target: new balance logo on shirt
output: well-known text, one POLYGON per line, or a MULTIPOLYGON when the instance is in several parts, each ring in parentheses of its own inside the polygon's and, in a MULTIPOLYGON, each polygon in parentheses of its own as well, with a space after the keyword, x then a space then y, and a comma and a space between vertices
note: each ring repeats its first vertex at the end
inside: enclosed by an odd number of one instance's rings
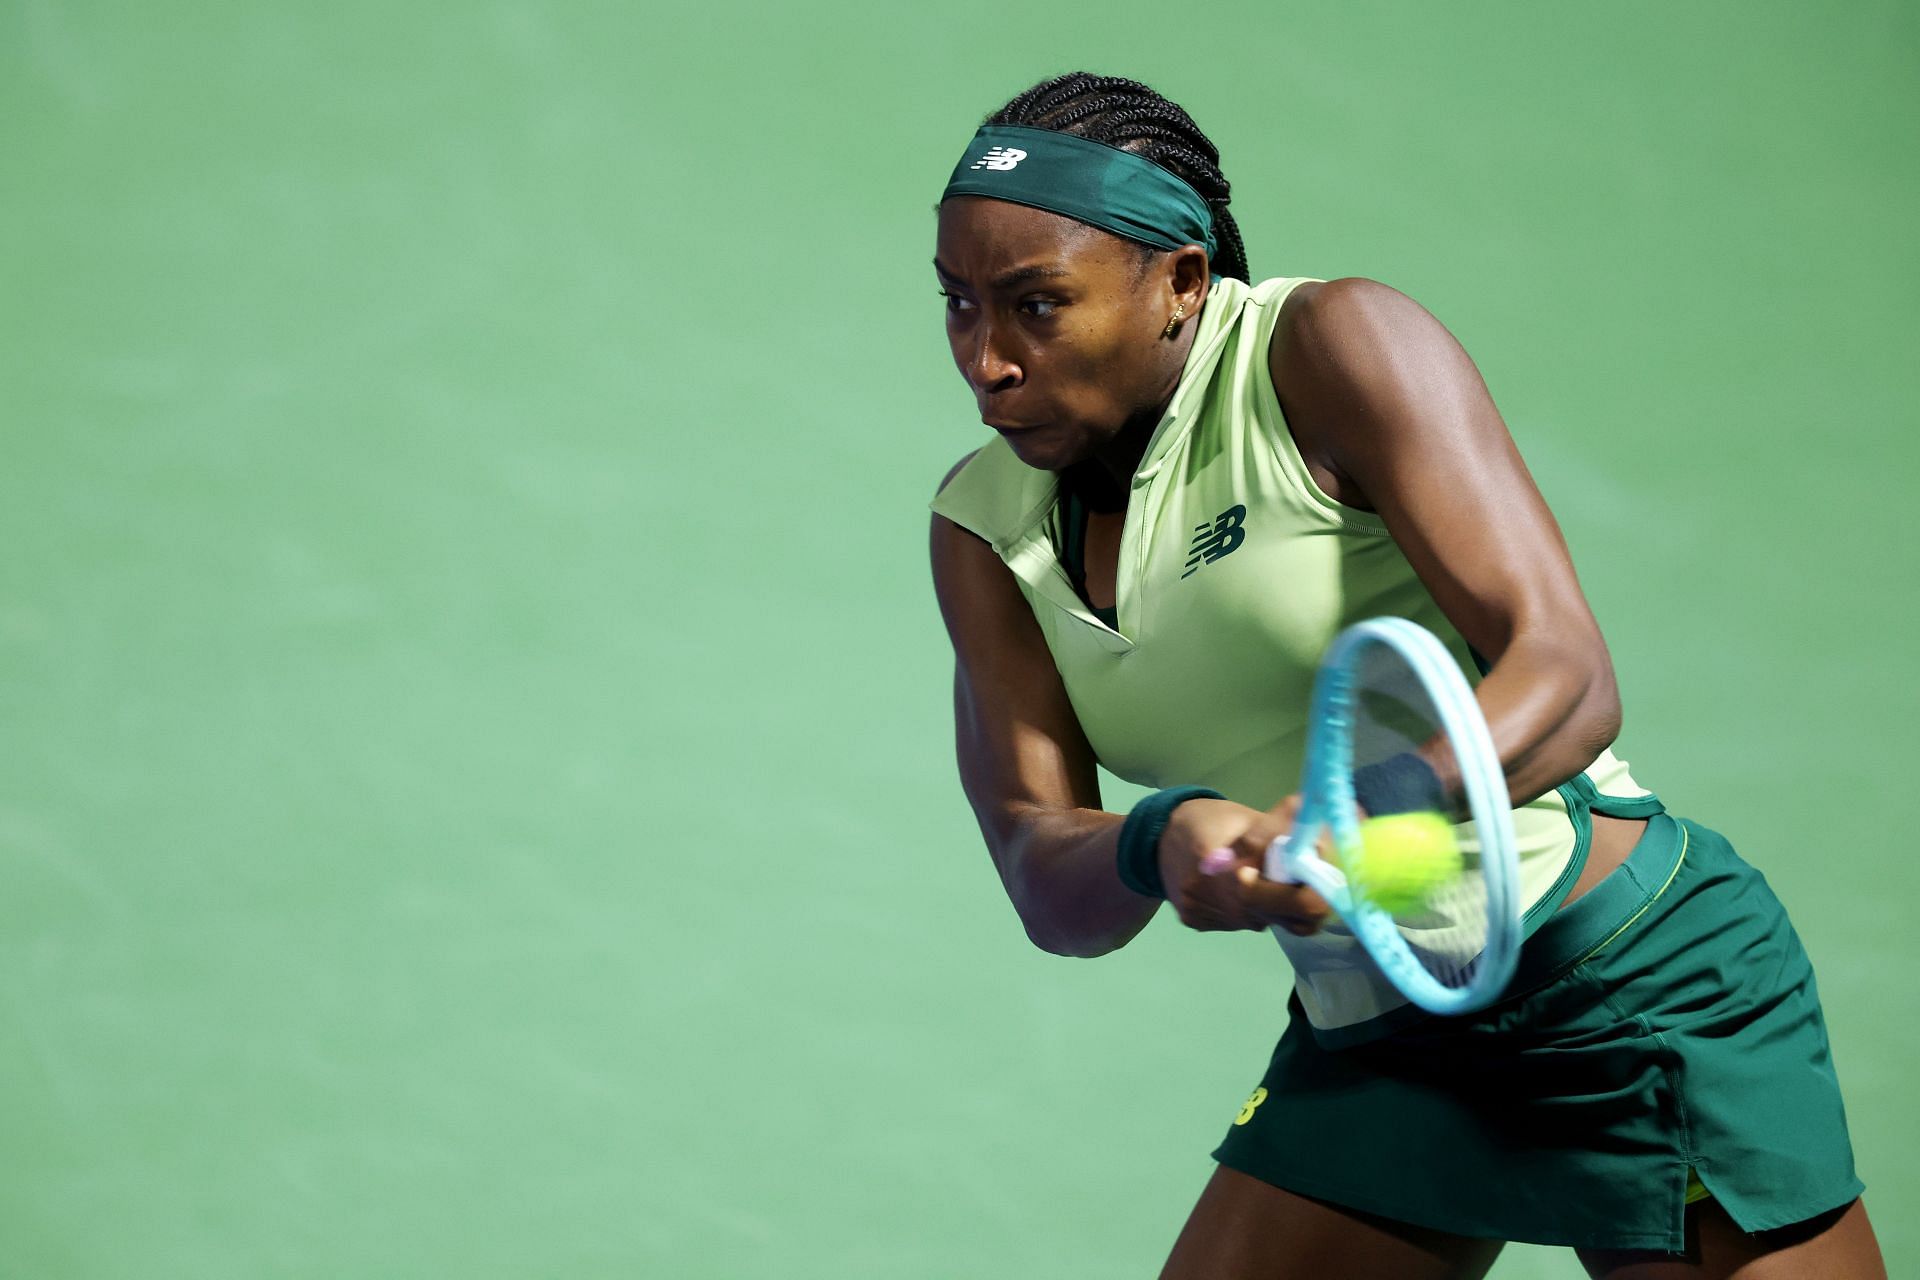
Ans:
POLYGON ((1189 576, 1204 564, 1218 560, 1233 552, 1244 542, 1246 535, 1243 526, 1247 513, 1245 506, 1236 504, 1210 522, 1196 525, 1193 541, 1183 578, 1189 576))
POLYGON ((982 158, 971 166, 972 171, 984 168, 996 171, 1011 171, 1028 155, 1026 150, 996 146, 989 149, 982 158))

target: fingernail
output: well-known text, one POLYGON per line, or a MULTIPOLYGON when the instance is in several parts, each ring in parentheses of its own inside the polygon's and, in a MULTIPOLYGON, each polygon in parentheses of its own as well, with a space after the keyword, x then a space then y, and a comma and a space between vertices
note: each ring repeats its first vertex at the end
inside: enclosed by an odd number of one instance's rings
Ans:
POLYGON ((1235 859, 1231 849, 1217 848, 1205 854, 1199 866, 1202 875, 1218 875, 1232 865, 1235 859))

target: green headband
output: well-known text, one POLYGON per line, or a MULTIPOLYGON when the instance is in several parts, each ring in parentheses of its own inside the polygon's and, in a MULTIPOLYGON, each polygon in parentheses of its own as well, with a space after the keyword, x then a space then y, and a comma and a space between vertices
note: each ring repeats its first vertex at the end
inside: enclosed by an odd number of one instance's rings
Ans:
POLYGON ((1212 216, 1205 199, 1186 182, 1154 162, 1110 145, 1052 130, 1019 126, 988 125, 980 128, 957 165, 941 198, 983 196, 1057 213, 1165 251, 1200 243, 1212 258, 1218 252, 1212 216))

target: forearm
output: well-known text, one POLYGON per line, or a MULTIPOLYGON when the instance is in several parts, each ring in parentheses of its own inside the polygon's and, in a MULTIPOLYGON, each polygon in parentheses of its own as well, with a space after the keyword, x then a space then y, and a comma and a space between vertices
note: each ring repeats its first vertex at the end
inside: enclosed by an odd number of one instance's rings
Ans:
POLYGON ((1066 956, 1091 957, 1114 951, 1132 939, 1151 918, 1160 902, 1132 892, 1121 883, 1116 867, 1118 843, 1124 816, 1087 808, 1062 809, 1028 803, 1011 806, 993 821, 983 823, 1004 885, 1030 939, 1045 951, 1066 956))

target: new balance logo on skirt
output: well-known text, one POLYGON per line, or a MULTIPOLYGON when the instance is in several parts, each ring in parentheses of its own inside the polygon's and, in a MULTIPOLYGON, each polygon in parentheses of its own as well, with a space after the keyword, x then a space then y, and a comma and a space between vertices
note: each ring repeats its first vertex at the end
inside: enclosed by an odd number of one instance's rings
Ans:
POLYGON ((989 149, 983 157, 971 166, 972 170, 986 169, 998 171, 1009 171, 1015 168, 1020 161, 1026 158, 1028 153, 1021 149, 995 146, 989 149))

